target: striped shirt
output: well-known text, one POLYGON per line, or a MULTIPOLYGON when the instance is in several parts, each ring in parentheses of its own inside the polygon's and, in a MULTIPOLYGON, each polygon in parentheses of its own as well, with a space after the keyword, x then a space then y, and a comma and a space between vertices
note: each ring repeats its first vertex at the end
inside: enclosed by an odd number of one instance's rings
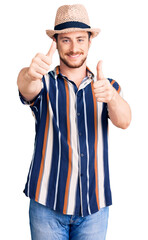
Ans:
MULTIPOLYGON (((24 104, 29 104, 35 118, 36 132, 33 157, 32 159, 24 192, 28 197, 46 206, 63 214, 86 216, 95 213, 101 208, 112 204, 112 199, 110 187, 108 159, 108 112, 106 103, 97 102, 93 90, 93 82, 96 80, 92 72, 87 68, 87 75, 78 88, 75 84, 60 73, 60 68, 56 66, 55 70, 48 73, 42 79, 43 86, 41 91, 33 101, 27 102, 19 92, 21 100, 24 104)), ((108 79, 115 89, 120 93, 120 87, 116 81, 108 79)))

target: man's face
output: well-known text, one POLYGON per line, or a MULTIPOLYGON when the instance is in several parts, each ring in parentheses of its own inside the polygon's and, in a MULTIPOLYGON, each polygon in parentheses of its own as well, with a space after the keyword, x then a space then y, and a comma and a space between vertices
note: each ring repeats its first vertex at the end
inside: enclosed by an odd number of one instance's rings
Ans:
POLYGON ((57 47, 59 54, 61 62, 63 63, 70 68, 78 68, 82 66, 86 60, 88 52, 91 42, 91 36, 89 40, 88 34, 89 33, 85 32, 79 31, 81 32, 75 32, 59 34, 58 36, 57 43, 57 47))

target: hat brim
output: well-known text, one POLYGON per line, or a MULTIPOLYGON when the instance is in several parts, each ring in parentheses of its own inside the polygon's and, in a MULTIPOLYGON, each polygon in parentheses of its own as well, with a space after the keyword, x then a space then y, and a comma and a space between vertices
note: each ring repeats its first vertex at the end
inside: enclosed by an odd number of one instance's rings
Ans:
POLYGON ((84 32, 88 31, 86 32, 91 32, 92 34, 92 38, 96 37, 99 33, 101 30, 97 28, 96 29, 92 28, 84 28, 86 29, 78 28, 65 28, 67 29, 57 30, 46 30, 46 34, 51 38, 53 39, 54 35, 57 34, 65 33, 74 32, 80 31, 84 32))

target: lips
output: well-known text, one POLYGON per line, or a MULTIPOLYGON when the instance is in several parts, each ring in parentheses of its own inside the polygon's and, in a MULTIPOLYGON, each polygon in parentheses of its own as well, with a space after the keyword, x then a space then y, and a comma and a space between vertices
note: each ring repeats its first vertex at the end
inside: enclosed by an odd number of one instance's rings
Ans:
POLYGON ((76 58, 80 56, 82 54, 79 54, 75 55, 67 55, 72 58, 76 58))
POLYGON ((82 54, 83 53, 79 52, 76 53, 71 52, 67 54, 67 56, 73 59, 75 59, 81 56, 82 54))

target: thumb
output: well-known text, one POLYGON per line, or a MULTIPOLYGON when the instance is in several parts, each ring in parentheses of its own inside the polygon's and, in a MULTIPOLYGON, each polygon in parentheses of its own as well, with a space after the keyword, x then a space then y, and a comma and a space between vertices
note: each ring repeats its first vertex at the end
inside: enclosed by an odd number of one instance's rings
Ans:
POLYGON ((100 60, 97 65, 97 80, 100 80, 104 79, 104 75, 102 69, 102 65, 103 61, 101 60, 100 60))
POLYGON ((52 57, 56 50, 56 43, 57 42, 53 41, 49 50, 47 54, 45 55, 47 56, 51 58, 52 58, 52 57))

